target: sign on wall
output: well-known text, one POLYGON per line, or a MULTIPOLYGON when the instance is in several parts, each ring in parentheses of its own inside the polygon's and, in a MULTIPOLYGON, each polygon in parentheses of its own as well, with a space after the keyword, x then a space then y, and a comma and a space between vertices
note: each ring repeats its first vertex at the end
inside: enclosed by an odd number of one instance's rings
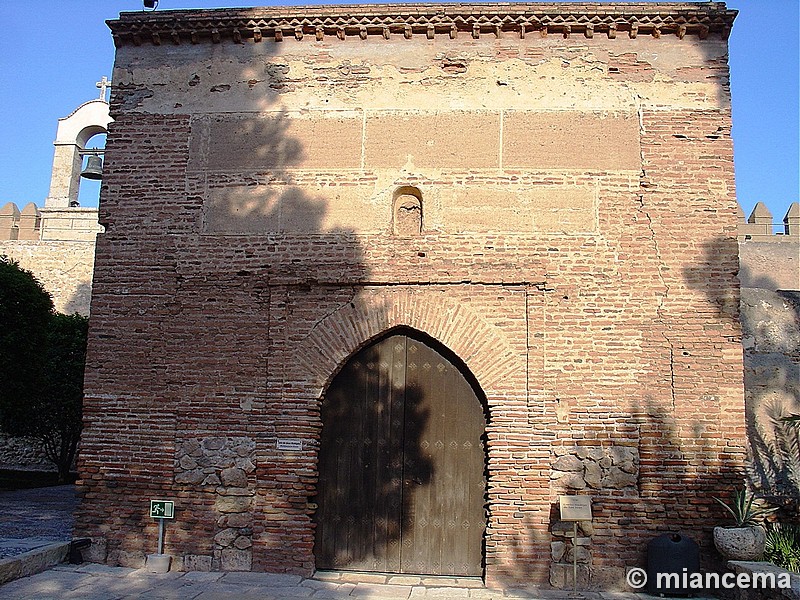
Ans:
POLYGON ((300 439, 293 439, 279 438, 277 441, 277 450, 282 451, 295 452, 299 452, 303 450, 303 441, 300 439))

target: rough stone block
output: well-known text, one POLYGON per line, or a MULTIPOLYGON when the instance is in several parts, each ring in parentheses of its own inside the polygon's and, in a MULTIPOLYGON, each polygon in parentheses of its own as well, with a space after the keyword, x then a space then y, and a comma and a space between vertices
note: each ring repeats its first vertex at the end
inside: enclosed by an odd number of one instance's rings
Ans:
MULTIPOLYGON (((550 567, 550 585, 558 589, 568 589, 573 587, 575 576, 573 564, 557 563, 552 563, 550 567)), ((577 587, 580 589, 586 589, 590 583, 589 567, 585 564, 578 564, 577 573, 577 587)))
POLYGON ((243 550, 235 548, 224 548, 221 553, 221 568, 225 571, 250 571, 252 567, 252 552, 249 550, 243 550))
POLYGON ((249 511, 252 501, 252 497, 248 496, 219 496, 216 501, 216 509, 221 513, 243 513, 249 511))
POLYGON ((223 547, 227 547, 231 545, 238 535, 238 530, 233 528, 228 528, 214 535, 214 540, 216 544, 223 547))
POLYGON ((212 557, 205 555, 185 555, 183 558, 183 570, 186 571, 210 572, 212 567, 212 557))
POLYGON ((553 562, 560 562, 564 555, 566 551, 566 543, 561 541, 556 541, 550 543, 551 549, 551 557, 553 562))
POLYGON ((582 471, 584 467, 584 463, 579 458, 570 455, 566 455, 559 458, 555 461, 552 468, 557 471, 574 472, 582 471))
POLYGON ((234 467, 230 467, 222 470, 219 475, 223 485, 229 487, 238 487, 242 488, 247 487, 247 474, 241 469, 234 467))

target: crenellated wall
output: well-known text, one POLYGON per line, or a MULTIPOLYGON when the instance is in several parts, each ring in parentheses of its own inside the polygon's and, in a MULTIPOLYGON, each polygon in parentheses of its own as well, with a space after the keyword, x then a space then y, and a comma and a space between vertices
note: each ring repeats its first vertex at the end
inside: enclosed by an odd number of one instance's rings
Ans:
POLYGON ((797 201, 791 204, 781 223, 776 224, 771 213, 763 203, 758 201, 746 222, 740 208, 740 221, 738 227, 740 266, 739 278, 743 288, 759 288, 773 291, 780 290, 800 290, 800 205, 797 201))
POLYGON ((744 378, 748 433, 750 445, 750 478, 755 488, 778 504, 783 504, 795 511, 800 510, 800 459, 792 448, 792 437, 798 434, 780 421, 781 417, 800 413, 800 205, 793 202, 780 225, 776 226, 768 209, 759 201, 746 222, 739 225, 739 240, 741 295, 741 315, 745 369, 744 378))

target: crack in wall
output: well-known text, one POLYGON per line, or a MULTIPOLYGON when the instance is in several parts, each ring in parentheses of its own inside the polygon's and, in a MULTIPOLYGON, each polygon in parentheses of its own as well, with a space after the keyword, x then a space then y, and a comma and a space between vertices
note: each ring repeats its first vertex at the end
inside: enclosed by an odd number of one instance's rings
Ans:
MULTIPOLYGON (((637 198, 639 203, 639 212, 643 214, 646 218, 656 259, 658 277, 663 287, 664 291, 660 299, 656 308, 656 313, 658 320, 662 325, 661 334, 667 343, 669 350, 669 365, 670 389, 673 411, 676 407, 675 378, 675 372, 674 353, 675 349, 673 341, 667 334, 665 329, 667 324, 664 314, 664 309, 667 298, 670 292, 670 287, 663 275, 662 268, 664 264, 653 223, 651 215, 645 207, 644 194, 639 194, 637 198)), ((646 173, 643 168, 642 173, 646 173)))
MULTIPOLYGON (((670 291, 670 287, 663 275, 662 268, 664 264, 653 223, 652 217, 645 206, 645 193, 640 193, 637 197, 639 204, 638 210, 646 217, 656 259, 658 276, 664 290, 663 294, 656 308, 657 317, 662 326, 661 334, 667 343, 669 350, 669 368, 671 401, 673 410, 676 408, 674 348, 674 344, 666 332, 666 320, 664 316, 664 307, 670 291)), ((645 167, 646 161, 644 145, 640 143, 641 172, 640 177, 640 187, 647 188, 654 187, 653 183, 648 179, 645 167)), ((634 99, 636 105, 639 124, 640 140, 645 136, 646 130, 641 96, 637 94, 634 99)))
MULTIPOLYGON (((307 340, 323 322, 338 312, 346 308, 356 308, 354 303, 356 298, 359 293, 359 290, 353 289, 348 300, 342 302, 314 322, 313 326, 310 329, 306 337, 307 340)), ((287 296, 287 306, 288 304, 288 294, 287 296)))

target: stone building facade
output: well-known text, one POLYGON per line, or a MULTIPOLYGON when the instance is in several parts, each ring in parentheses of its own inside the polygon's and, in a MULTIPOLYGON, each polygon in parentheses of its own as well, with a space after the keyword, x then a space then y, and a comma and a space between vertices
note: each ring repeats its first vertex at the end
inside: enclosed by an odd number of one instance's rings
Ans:
MULTIPOLYGON (((387 553, 420 526, 421 499, 444 480, 479 482, 483 512, 478 520, 431 519, 428 540, 443 540, 447 529, 478 528, 480 573, 491 584, 566 582, 566 564, 577 551, 583 580, 602 586, 621 580, 626 567, 643 564, 647 542, 662 531, 683 530, 709 548, 709 529, 723 517, 712 498, 742 481, 745 445, 735 201, 726 42, 735 14, 722 4, 596 4, 592 3, 352 6, 126 13, 110 24, 117 48, 106 159, 92 300, 77 533, 94 539, 94 559, 140 566, 156 539, 156 523, 146 515, 149 498, 175 498, 177 516, 167 526, 166 549, 178 568, 310 572, 323 565, 320 531, 359 518, 330 512, 322 484, 346 495, 357 471, 338 478, 329 458, 375 446, 390 476, 380 500, 400 511, 369 522, 384 529, 387 553), (476 398, 482 432, 474 441, 427 437, 438 420, 457 433, 463 414, 425 403, 437 395, 437 369, 476 398), (558 511, 559 495, 590 495, 593 515, 574 549, 558 511), (396 448, 390 435, 365 433, 396 397, 403 397, 405 442, 396 448), (356 385, 363 368, 363 408, 337 414, 333 397, 356 385), (438 459, 450 449, 481 452, 481 465, 465 472, 438 459), (417 366, 412 347, 437 357, 417 366), (432 372, 415 387, 415 368, 432 372)), ((405 572, 464 574, 442 545, 440 557, 392 569, 405 572)), ((348 567, 352 549, 333 552, 348 567)))

